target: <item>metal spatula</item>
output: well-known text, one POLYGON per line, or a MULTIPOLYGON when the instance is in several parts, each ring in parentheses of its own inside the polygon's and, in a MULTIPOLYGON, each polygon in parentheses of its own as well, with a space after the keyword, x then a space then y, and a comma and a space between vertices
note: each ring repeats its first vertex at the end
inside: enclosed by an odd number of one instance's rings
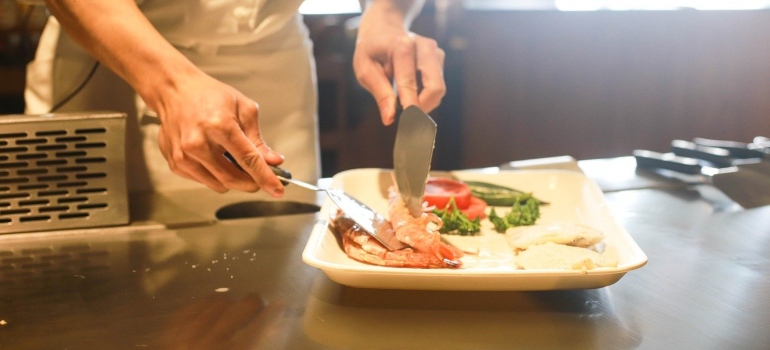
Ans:
POLYGON ((409 247, 395 237, 395 232, 387 219, 374 210, 342 190, 338 189, 323 189, 308 183, 291 178, 291 174, 287 171, 281 168, 271 166, 271 169, 278 178, 285 183, 290 183, 314 191, 324 191, 334 203, 349 217, 370 235, 378 241, 389 250, 397 250, 409 247))
MULTIPOLYGON (((371 236, 381 243, 384 247, 392 251, 407 248, 409 246, 400 241, 395 237, 395 233, 389 221, 379 213, 340 189, 323 189, 311 184, 291 178, 291 173, 284 169, 274 166, 270 166, 272 171, 285 185, 289 183, 317 192, 320 191, 326 192, 330 199, 349 217, 354 221, 371 236)), ((241 170, 244 170, 227 151, 224 156, 241 170)))
POLYGON ((437 125, 433 119, 415 105, 407 107, 400 115, 393 154, 395 180, 401 197, 410 213, 414 217, 419 217, 422 213, 422 205, 427 179, 429 175, 437 130, 437 125))
POLYGON ((688 183, 697 184, 709 184, 720 190, 734 201, 747 209, 763 206, 770 205, 770 178, 758 172, 737 167, 719 168, 705 167, 700 165, 696 159, 678 156, 672 153, 663 154, 646 150, 636 150, 632 153, 636 159, 638 168, 649 168, 669 170, 679 179, 688 183))

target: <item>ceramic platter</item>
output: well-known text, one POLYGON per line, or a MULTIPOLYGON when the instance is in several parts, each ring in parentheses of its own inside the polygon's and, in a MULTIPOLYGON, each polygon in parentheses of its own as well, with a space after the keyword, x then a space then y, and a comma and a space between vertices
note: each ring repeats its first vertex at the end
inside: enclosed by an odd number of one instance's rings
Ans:
MULTIPOLYGON (((468 254, 462 258, 463 267, 458 269, 423 269, 386 267, 364 264, 346 256, 327 224, 338 208, 329 200, 325 201, 319 214, 319 223, 314 227, 303 253, 304 262, 323 271, 331 280, 347 286, 363 288, 429 290, 516 291, 599 288, 615 283, 628 272, 641 267, 647 262, 647 257, 624 228, 617 223, 602 193, 595 183, 580 172, 560 170, 471 171, 450 171, 451 176, 468 181, 480 181, 507 186, 528 192, 550 204, 542 207, 538 224, 572 222, 591 226, 604 232, 603 255, 618 261, 617 267, 586 270, 521 270, 515 263, 515 255, 504 235, 493 232, 491 222, 483 222, 483 235, 471 237, 449 237, 449 241, 477 254, 468 254)), ((391 171, 387 169, 355 169, 339 173, 332 178, 330 187, 342 189, 384 215, 387 214, 387 188, 392 185, 391 171)), ((498 213, 507 209, 495 207, 498 213)))

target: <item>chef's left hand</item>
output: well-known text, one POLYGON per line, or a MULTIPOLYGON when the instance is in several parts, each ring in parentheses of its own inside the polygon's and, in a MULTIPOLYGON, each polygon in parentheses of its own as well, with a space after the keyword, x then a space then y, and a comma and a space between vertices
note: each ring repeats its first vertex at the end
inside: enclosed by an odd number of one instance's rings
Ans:
POLYGON ((403 108, 415 104, 427 113, 438 107, 446 91, 443 72, 445 53, 434 39, 408 32, 403 22, 394 21, 385 14, 370 9, 363 14, 353 57, 353 65, 356 77, 361 85, 373 95, 379 108, 383 124, 388 125, 394 122, 397 100, 403 108))

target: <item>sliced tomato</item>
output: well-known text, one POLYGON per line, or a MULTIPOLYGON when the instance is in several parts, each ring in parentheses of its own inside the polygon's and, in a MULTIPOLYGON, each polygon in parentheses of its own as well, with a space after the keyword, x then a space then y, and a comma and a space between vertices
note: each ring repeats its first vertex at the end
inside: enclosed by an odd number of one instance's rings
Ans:
POLYGON ((454 179, 434 177, 430 177, 426 184, 425 193, 423 198, 429 205, 434 206, 438 209, 445 209, 448 205, 453 196, 458 209, 467 209, 471 204, 471 191, 469 186, 463 182, 454 179))
POLYGON ((486 213, 487 203, 483 200, 479 198, 471 196, 470 205, 466 208, 461 210, 470 220, 474 220, 477 216, 483 219, 487 217, 486 213))

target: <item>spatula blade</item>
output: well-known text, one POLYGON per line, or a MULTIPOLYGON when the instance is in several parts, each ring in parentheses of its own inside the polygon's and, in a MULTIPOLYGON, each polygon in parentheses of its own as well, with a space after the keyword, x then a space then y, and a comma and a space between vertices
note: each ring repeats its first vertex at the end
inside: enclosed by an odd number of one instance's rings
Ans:
POLYGON ((395 179, 400 194, 410 213, 414 217, 419 217, 422 211, 421 207, 427 179, 430 171, 431 161, 434 148, 437 126, 431 117, 415 106, 410 106, 403 111, 399 118, 398 126, 393 154, 395 179))
POLYGON ((380 214, 365 204, 341 190, 337 189, 326 189, 327 194, 330 198, 342 211, 371 236, 384 245, 388 250, 397 250, 407 248, 408 246, 396 238, 395 233, 389 221, 380 214))

